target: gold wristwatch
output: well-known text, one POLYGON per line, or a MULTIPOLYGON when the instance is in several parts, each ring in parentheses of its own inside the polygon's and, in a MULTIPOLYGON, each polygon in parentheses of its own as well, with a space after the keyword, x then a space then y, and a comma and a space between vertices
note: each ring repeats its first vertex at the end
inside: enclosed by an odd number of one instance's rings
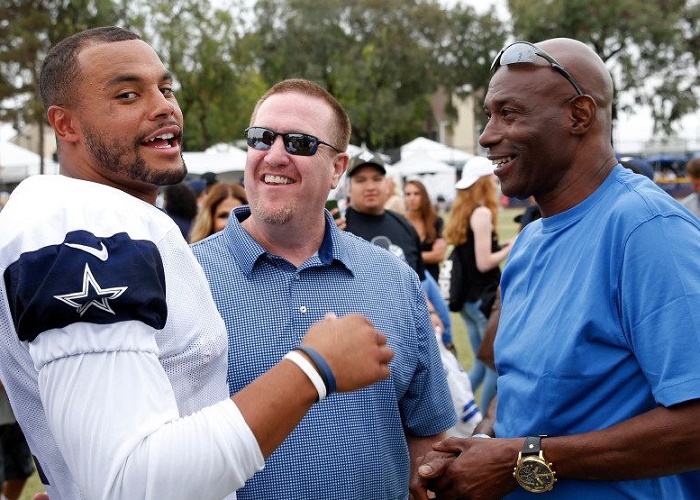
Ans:
POLYGON ((555 482, 556 482, 555 473, 552 468, 552 463, 547 462, 541 449, 541 436, 535 437, 527 437, 524 444, 523 449, 518 455, 518 459, 513 474, 519 485, 528 492, 537 493, 543 493, 552 490, 555 482))

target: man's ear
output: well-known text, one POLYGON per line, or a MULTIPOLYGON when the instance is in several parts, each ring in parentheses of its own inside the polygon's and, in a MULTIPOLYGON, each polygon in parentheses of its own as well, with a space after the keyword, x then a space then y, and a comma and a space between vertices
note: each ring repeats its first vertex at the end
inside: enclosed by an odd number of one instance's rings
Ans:
POLYGON ((588 95, 575 96, 570 105, 571 113, 571 130, 574 135, 583 135, 591 128, 596 119, 598 109, 597 105, 592 97, 588 95))
POLYGON ((340 179, 347 169, 349 161, 349 155, 346 153, 341 153, 336 156, 334 163, 334 172, 332 184, 332 189, 335 189, 338 185, 340 179))
POLYGON ((78 128, 73 118, 72 112, 64 107, 53 105, 48 108, 47 115, 48 120, 55 132, 58 139, 64 142, 76 142, 79 137, 78 128))

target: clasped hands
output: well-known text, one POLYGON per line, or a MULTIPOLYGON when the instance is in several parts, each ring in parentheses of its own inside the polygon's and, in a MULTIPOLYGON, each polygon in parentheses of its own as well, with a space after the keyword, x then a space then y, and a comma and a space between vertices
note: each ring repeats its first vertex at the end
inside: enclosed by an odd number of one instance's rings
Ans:
POLYGON ((512 474, 523 439, 492 439, 452 437, 433 445, 433 450, 417 460, 417 474, 412 474, 411 489, 412 500, 496 500, 516 489, 517 484, 512 474))

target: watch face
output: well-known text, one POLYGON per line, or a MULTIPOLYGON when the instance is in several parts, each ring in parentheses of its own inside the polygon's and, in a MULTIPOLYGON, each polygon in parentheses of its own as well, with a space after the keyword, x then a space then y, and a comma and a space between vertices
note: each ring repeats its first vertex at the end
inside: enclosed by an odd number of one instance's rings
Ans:
POLYGON ((516 479, 523 488, 531 492, 544 492, 552 489, 555 481, 554 473, 548 465, 539 459, 527 457, 520 463, 515 472, 516 479))

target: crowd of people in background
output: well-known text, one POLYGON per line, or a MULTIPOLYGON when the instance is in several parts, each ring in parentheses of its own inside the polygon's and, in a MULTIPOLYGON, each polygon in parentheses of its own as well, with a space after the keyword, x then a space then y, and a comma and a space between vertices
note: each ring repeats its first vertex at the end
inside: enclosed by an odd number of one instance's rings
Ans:
MULTIPOLYGON (((449 257, 463 261, 460 270, 469 284, 452 313, 459 313, 467 334, 472 362, 468 373, 471 390, 479 393, 478 407, 485 412, 496 396, 497 374, 493 365, 486 364, 479 359, 478 352, 486 347, 492 352, 493 337, 485 340, 484 336, 500 282, 501 268, 509 253, 513 239, 501 243, 498 233, 498 219, 502 208, 499 181, 493 173, 494 165, 483 157, 476 156, 462 167, 460 179, 455 183, 456 197, 447 204, 444 198, 432 200, 424 183, 418 178, 399 179, 387 174, 383 161, 378 154, 364 152, 351 159, 345 176, 347 199, 343 201, 342 228, 385 248, 410 264, 421 278, 431 309, 438 319, 436 326, 442 345, 455 352, 450 304, 438 286, 440 268, 449 257), (408 229, 407 220, 414 230, 407 233, 406 241, 396 234, 408 229), (371 167, 362 171, 362 175, 356 178, 359 167, 371 167), (418 252, 414 245, 418 235, 418 252)), ((176 222, 189 242, 194 243, 223 230, 234 209, 249 202, 242 184, 219 182, 216 175, 209 173, 174 186, 165 187, 165 210, 176 222), (173 193, 179 193, 180 203, 189 206, 186 224, 171 200, 173 193), (192 193, 198 198, 195 211, 192 193)), ((700 218, 700 158, 688 162, 686 172, 695 190, 680 202, 700 218)), ((541 217, 540 208, 532 196, 514 220, 521 228, 541 217)), ((623 165, 642 175, 652 178, 648 173, 631 162, 623 161, 623 165)))
POLYGON ((700 285, 695 256, 700 249, 700 157, 685 167, 694 192, 676 202, 633 164, 619 163, 610 145, 612 81, 601 59, 583 43, 568 39, 512 43, 497 54, 485 100, 488 122, 479 141, 490 157, 475 156, 462 165, 453 200, 432 199, 424 181, 391 177, 382 155, 366 151, 349 157, 350 119, 331 93, 309 80, 285 80, 272 86, 258 101, 244 135, 249 149, 242 183, 223 182, 213 172, 188 179, 180 151, 184 120, 171 88, 172 78, 152 48, 130 31, 112 27, 85 31, 58 44, 47 56, 40 83, 48 120, 58 136, 62 176, 28 178, 11 198, 0 192, 0 228, 10 244, 1 247, 3 312, 0 316, 0 372, 6 385, 0 394, 0 475, 4 498, 15 499, 34 469, 19 419, 47 491, 55 498, 222 498, 237 492, 238 498, 394 499, 463 498, 529 498, 528 494, 550 491, 553 498, 697 498, 700 493, 700 439, 694 429, 700 413, 700 378, 697 374, 700 285), (516 237, 503 239, 499 233, 502 195, 525 200, 516 237), (473 362, 467 375, 455 360, 453 319, 463 321, 473 362), (325 210, 327 196, 343 182, 348 196, 340 209, 325 210), (116 94, 142 96, 129 106, 110 105, 116 94), (449 295, 438 285, 450 263, 449 295), (37 198, 49 202, 46 211, 31 210, 37 198))

